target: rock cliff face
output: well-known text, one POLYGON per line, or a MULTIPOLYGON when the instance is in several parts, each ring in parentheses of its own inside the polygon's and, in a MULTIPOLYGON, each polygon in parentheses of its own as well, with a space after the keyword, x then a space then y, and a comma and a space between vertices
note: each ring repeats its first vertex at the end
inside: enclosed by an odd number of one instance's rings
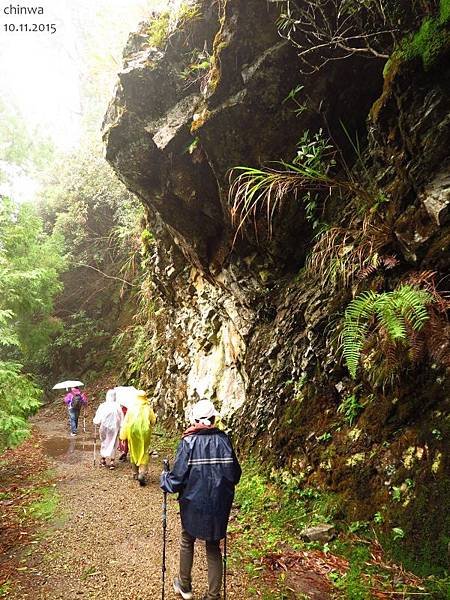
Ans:
MULTIPOLYGON (((175 12, 162 49, 151 46, 146 23, 131 38, 125 50, 123 70, 103 125, 107 159, 130 190, 138 195, 148 210, 149 225, 157 240, 151 251, 151 280, 160 307, 148 324, 154 350, 141 379, 153 389, 161 410, 168 419, 180 421, 188 404, 205 395, 217 402, 225 422, 234 430, 239 447, 251 449, 277 467, 289 469, 303 484, 324 486, 341 494, 343 511, 357 519, 370 519, 377 510, 387 511, 395 524, 408 530, 417 550, 431 520, 426 513, 427 501, 443 498, 448 491, 443 444, 449 421, 443 422, 450 385, 445 368, 432 363, 404 374, 403 384, 394 391, 374 389, 360 381, 361 409, 351 426, 336 409, 356 388, 340 361, 332 333, 336 322, 351 297, 352 289, 332 287, 313 275, 300 275, 313 242, 311 223, 300 200, 294 196, 283 203, 273 222, 273 235, 269 238, 263 217, 245 236, 234 241, 229 202, 229 170, 238 165, 258 166, 270 160, 290 159, 303 132, 328 126, 331 139, 349 153, 340 120, 353 135, 364 130, 369 109, 369 169, 389 204, 387 219, 399 264, 391 277, 391 284, 412 270, 435 270, 444 278, 448 270, 450 233, 449 203, 450 71, 444 62, 427 72, 418 59, 392 65, 383 89, 382 62, 351 57, 331 64, 312 76, 302 76, 296 50, 276 33, 277 4, 260 0, 195 1, 189 18, 175 12), (298 84, 309 107, 298 117, 285 99, 298 84), (208 55, 208 68, 199 77, 192 65, 208 55), (394 499, 397 487, 402 501, 394 499)), ((334 203, 326 217, 338 224, 347 206, 334 203)), ((445 526, 438 516, 433 523, 434 532, 445 526)), ((443 538, 434 544, 442 550, 443 538)))

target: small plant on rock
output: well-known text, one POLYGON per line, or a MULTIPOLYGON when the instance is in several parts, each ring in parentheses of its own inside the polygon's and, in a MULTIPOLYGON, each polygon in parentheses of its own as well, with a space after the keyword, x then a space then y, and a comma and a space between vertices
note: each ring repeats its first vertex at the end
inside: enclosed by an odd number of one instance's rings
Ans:
POLYGON ((232 220, 236 227, 236 236, 251 219, 257 235, 257 217, 264 217, 267 223, 268 237, 272 237, 274 217, 289 196, 301 197, 306 207, 306 219, 315 224, 317 220, 316 210, 318 194, 322 192, 330 193, 333 189, 347 192, 353 187, 351 183, 334 178, 329 172, 335 164, 335 151, 321 129, 315 135, 306 130, 298 144, 296 155, 291 162, 274 161, 275 167, 254 168, 245 166, 238 166, 231 170, 230 178, 232 182, 229 193, 232 220))
POLYGON ((349 425, 351 426, 362 409, 363 408, 361 404, 357 398, 355 394, 351 394, 343 400, 337 410, 338 412, 342 414, 349 425))
POLYGON ((170 11, 163 11, 153 20, 151 21, 148 32, 148 43, 153 47, 158 48, 162 48, 165 44, 167 40, 169 32, 170 15, 170 11))

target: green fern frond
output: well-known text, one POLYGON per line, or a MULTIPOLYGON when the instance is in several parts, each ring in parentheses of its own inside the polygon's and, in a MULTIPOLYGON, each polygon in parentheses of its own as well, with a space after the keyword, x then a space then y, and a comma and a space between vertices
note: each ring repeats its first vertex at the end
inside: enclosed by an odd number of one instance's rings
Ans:
POLYGON ((427 291, 405 284, 391 292, 377 293, 373 291, 365 291, 352 300, 345 311, 342 335, 343 356, 351 376, 355 378, 360 359, 361 353, 366 342, 372 320, 376 319, 377 327, 383 329, 391 341, 405 344, 408 340, 408 328, 415 332, 420 331, 429 318, 428 306, 434 302, 434 296, 427 291))
POLYGON ((415 288, 409 285, 403 285, 393 292, 393 303, 395 307, 404 317, 416 331, 420 330, 429 318, 429 314, 426 305, 433 303, 433 296, 427 291, 415 288))
POLYGON ((377 296, 375 292, 369 290, 362 293, 349 304, 344 315, 344 325, 342 333, 343 355, 351 376, 355 378, 361 353, 369 327, 370 320, 374 313, 374 304, 377 296))
POLYGON ((406 337, 406 325, 405 318, 402 314, 397 312, 391 296, 387 294, 382 294, 375 300, 374 308, 381 326, 385 328, 391 340, 404 340, 406 337))

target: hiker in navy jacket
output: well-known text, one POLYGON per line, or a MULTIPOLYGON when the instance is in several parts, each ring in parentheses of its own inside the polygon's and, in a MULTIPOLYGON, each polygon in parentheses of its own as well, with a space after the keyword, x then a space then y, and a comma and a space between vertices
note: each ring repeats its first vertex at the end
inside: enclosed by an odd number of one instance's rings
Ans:
POLYGON ((222 582, 222 558, 219 541, 225 537, 231 508, 234 496, 234 489, 241 476, 241 469, 228 436, 214 426, 217 414, 213 404, 208 400, 201 400, 193 406, 193 417, 194 425, 185 431, 178 447, 172 470, 161 474, 161 486, 164 491, 171 493, 178 492, 182 527, 179 575, 174 581, 174 591, 187 600, 192 598, 192 585, 191 574, 194 552, 194 543, 197 538, 206 541, 206 550, 208 566, 208 592, 202 600, 219 600, 222 582))

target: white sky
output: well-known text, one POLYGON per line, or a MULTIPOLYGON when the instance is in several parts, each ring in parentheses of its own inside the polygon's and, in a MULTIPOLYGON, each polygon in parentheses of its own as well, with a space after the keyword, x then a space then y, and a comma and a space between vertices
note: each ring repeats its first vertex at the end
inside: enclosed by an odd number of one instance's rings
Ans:
MULTIPOLYGON (((49 134, 60 149, 67 150, 76 146, 79 139, 81 114, 80 79, 86 66, 82 62, 84 36, 98 36, 97 53, 105 52, 105 56, 113 56, 120 63, 121 50, 129 32, 136 28, 137 24, 146 17, 151 9, 169 4, 158 0, 37 0, 33 3, 28 0, 8 2, 0 0, 0 95, 12 100, 32 128, 39 124, 45 133, 49 134), (33 24, 56 24, 56 33, 33 31, 5 31, 5 25, 10 24, 29 27, 33 24), (5 15, 11 6, 43 6, 44 15, 5 15), (104 26, 110 20, 112 27, 104 26)), ((114 76, 108 84, 112 90, 114 76)))

